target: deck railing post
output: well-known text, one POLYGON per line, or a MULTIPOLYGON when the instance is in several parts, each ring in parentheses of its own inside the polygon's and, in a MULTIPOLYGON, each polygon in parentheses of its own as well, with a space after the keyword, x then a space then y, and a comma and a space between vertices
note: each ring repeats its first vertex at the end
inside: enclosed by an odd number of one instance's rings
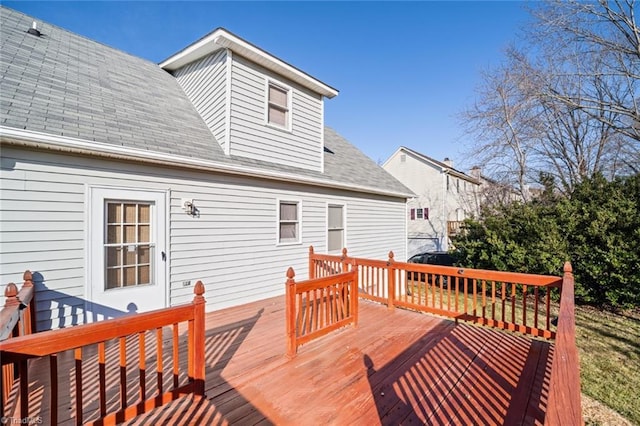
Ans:
POLYGON ((314 255, 314 249, 312 245, 309 248, 309 264, 308 275, 308 279, 312 279, 316 278, 315 269, 315 262, 313 257, 314 255))
POLYGON ((350 261, 349 263, 347 249, 346 247, 342 249, 342 255, 340 259, 341 263, 341 269, 343 270, 339 271, 343 273, 345 272, 349 272, 350 268, 349 267, 350 261))
POLYGON ((354 276, 351 285, 350 293, 351 295, 351 310, 353 317, 353 323, 354 327, 357 327, 358 321, 359 300, 358 289, 359 276, 357 267, 352 264, 354 276))
POLYGON ((295 273, 291 267, 287 270, 286 293, 286 322, 287 344, 287 355, 290 359, 295 356, 297 349, 295 323, 296 312, 295 287, 295 279, 294 281, 295 273))
POLYGON ((194 345, 193 358, 194 370, 194 394, 204 397, 205 369, 205 308, 206 302, 203 296, 205 289, 204 285, 201 281, 197 281, 194 290, 195 295, 193 300, 194 312, 194 345))
MULTIPOLYGON (((32 296, 30 302, 26 305, 23 318, 24 324, 23 332, 25 335, 30 334, 36 332, 35 309, 35 288, 32 291, 32 296)), ((23 275, 23 289, 33 288, 33 283, 32 274, 30 270, 26 270, 23 275)))
POLYGON ((574 278, 571 264, 565 261, 562 287, 562 291, 556 336, 556 340, 549 384, 549 392, 547 412, 545 418, 545 425, 553 425, 584 424, 582 416, 580 386, 580 368, 578 351, 575 342, 575 333, 574 278))
POLYGON ((387 262, 388 280, 388 309, 393 310, 395 307, 394 300, 395 302, 395 292, 396 294, 395 285, 396 269, 394 266, 394 255, 393 251, 389 251, 389 258, 387 262))

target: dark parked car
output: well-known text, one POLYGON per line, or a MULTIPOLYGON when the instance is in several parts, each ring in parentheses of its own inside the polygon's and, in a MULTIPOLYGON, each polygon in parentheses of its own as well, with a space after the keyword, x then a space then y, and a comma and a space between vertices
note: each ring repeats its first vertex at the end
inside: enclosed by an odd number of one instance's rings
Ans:
POLYGON ((455 260, 448 252, 425 252, 413 256, 407 261, 410 263, 431 264, 445 266, 454 266, 455 260))
MULTIPOLYGON (((410 263, 427 264, 445 266, 454 266, 455 260, 448 252, 439 252, 427 252, 414 255, 406 262, 410 263)), ((410 280, 418 280, 417 272, 414 278, 414 273, 408 272, 407 278, 410 280)), ((425 274, 421 272, 420 281, 425 281, 425 274)), ((433 277, 429 273, 428 281, 431 282, 433 277)), ((445 279, 444 284, 446 285, 447 276, 445 279)))

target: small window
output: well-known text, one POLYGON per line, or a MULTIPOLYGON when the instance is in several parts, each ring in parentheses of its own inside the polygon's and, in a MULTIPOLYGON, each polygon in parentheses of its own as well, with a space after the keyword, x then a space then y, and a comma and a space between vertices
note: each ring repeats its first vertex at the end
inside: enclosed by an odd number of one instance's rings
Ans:
POLYGON ((406 156, 405 154, 401 154, 400 157, 400 161, 401 163, 405 163, 406 161, 406 156))
POLYGON ((328 205, 328 251, 338 251, 345 247, 344 238, 344 210, 342 205, 328 205))
POLYGON ((278 219, 279 223, 279 229, 278 242, 286 244, 289 243, 300 243, 300 213, 299 209, 300 203, 296 201, 279 201, 279 215, 278 219))
POLYGON ((291 90, 282 86, 270 82, 268 86, 267 113, 267 123, 277 126, 289 129, 290 127, 290 102, 291 90))
POLYGON ((416 211, 417 215, 417 219, 422 219, 423 217, 423 210, 422 208, 418 208, 416 211))

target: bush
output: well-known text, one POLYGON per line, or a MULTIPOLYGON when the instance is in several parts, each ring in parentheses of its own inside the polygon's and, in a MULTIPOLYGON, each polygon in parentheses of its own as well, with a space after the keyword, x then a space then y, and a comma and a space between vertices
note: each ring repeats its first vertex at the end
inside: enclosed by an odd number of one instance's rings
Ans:
POLYGON ((639 307, 640 301, 640 175, 608 182, 602 176, 598 175, 581 183, 568 198, 558 198, 548 191, 538 199, 526 204, 515 203, 483 211, 479 221, 466 221, 467 232, 454 239, 455 255, 462 266, 541 274, 561 275, 564 261, 572 261, 576 282, 576 296, 578 301, 603 307, 618 308, 639 307))

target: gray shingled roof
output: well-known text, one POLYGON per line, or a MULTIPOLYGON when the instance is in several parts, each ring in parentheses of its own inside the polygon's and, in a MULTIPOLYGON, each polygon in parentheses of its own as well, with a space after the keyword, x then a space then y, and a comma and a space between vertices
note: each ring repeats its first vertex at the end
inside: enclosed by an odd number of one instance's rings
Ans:
POLYGON ((330 128, 325 128, 325 145, 331 152, 325 152, 325 174, 234 156, 226 156, 218 143, 173 76, 163 70, 156 64, 99 43, 36 19, 42 36, 38 37, 26 33, 35 19, 16 11, 0 6, 0 85, 0 126, 20 129, 173 155, 177 157, 193 158, 237 166, 246 166, 267 171, 294 173, 306 178, 376 189, 386 193, 411 194, 409 190, 360 151, 330 128))

